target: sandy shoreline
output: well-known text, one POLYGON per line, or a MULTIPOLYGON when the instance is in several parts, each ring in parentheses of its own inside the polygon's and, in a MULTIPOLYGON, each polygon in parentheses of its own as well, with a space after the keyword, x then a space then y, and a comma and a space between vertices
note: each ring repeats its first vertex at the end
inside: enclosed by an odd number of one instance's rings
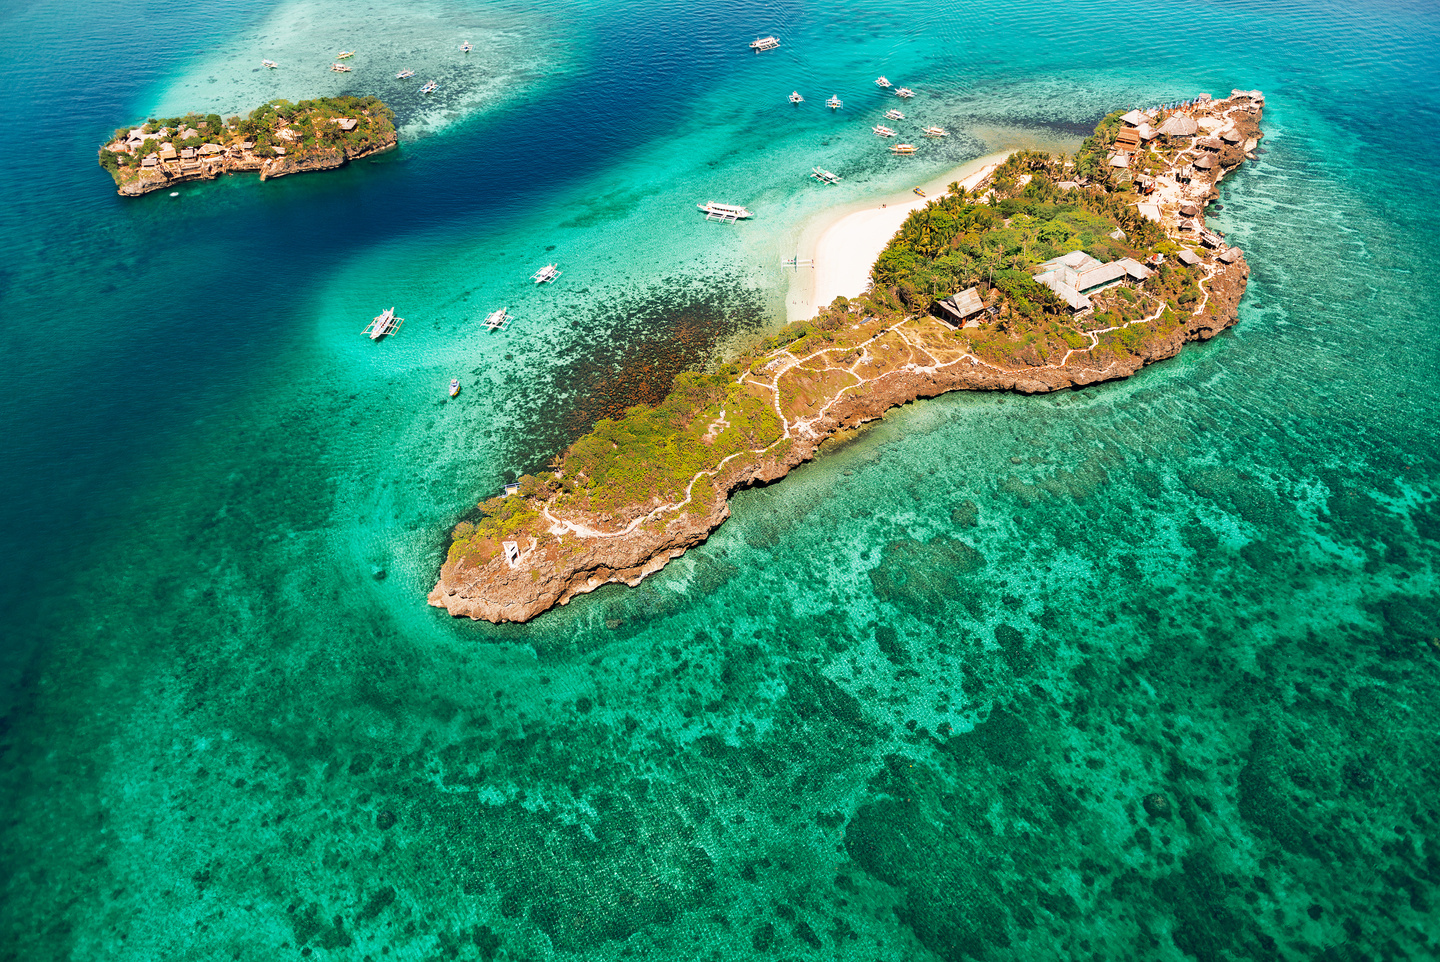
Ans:
POLYGON ((921 186, 928 196, 922 198, 910 192, 865 200, 858 210, 854 204, 828 212, 807 225, 800 239, 800 257, 815 260, 814 270, 800 272, 792 283, 787 300, 787 319, 791 321, 809 319, 837 296, 855 297, 868 289, 870 268, 911 212, 944 193, 950 183, 958 181, 970 190, 1009 156, 1011 151, 1002 151, 978 158, 921 186))

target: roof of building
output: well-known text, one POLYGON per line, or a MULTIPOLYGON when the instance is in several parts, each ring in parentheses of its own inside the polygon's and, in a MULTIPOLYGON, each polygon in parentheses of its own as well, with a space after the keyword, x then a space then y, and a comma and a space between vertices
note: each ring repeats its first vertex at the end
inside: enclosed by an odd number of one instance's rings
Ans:
POLYGON ((1138 146, 1141 139, 1138 130, 1134 128, 1126 128, 1117 134, 1115 142, 1118 145, 1127 145, 1133 147, 1138 146))
POLYGON ((1142 141, 1149 141, 1155 139, 1158 135, 1158 131, 1147 122, 1138 126, 1136 130, 1142 141))
POLYGON ((1218 151, 1224 148, 1222 144, 1217 138, 1211 137, 1197 140, 1197 146, 1207 150, 1218 151))
POLYGON ((1218 135, 1220 140, 1232 144, 1238 143, 1241 139, 1239 131, 1232 127, 1222 131, 1218 135))
POLYGON ((1148 203, 1141 203, 1137 205, 1138 212, 1148 220, 1155 222, 1159 222, 1161 218, 1160 208, 1158 204, 1148 203))
POLYGON ((1177 114, 1170 117, 1161 125, 1158 132, 1165 136, 1193 136, 1198 130, 1198 123, 1192 118, 1177 114))
POLYGON ((356 128, 358 121, 352 118, 335 118, 335 122, 343 131, 350 131, 356 128))
POLYGON ((1178 260, 1182 263, 1188 266, 1193 266, 1201 262, 1201 258, 1188 248, 1180 248, 1174 256, 1178 260))
POLYGON ((1196 205, 1192 203, 1184 203, 1179 208, 1179 213, 1186 217, 1196 217, 1200 212, 1200 208, 1196 205))
POLYGON ((1123 153, 1119 153, 1110 159, 1109 166, 1117 168, 1128 168, 1130 163, 1128 154, 1123 153))
POLYGON ((184 147, 180 153, 182 158, 187 159, 193 158, 196 154, 196 149, 192 147, 184 147))
POLYGON ((163 159, 175 158, 177 152, 172 143, 163 143, 159 149, 159 156, 163 159))
POLYGON ((984 310, 984 306, 975 287, 971 287, 937 302, 939 306, 962 321, 984 310))
POLYGON ((1241 252, 1239 248, 1231 247, 1219 255, 1218 259, 1227 264, 1231 264, 1240 258, 1241 252))
POLYGON ((1122 115, 1119 119, 1124 123, 1132 127, 1137 127, 1141 124, 1147 122, 1149 119, 1148 115, 1137 109, 1134 109, 1122 115))
POLYGON ((159 163, 159 158, 154 152, 145 156, 142 160, 142 166, 155 166, 159 163))
POLYGON ((1130 257, 1107 263, 1103 263, 1082 251, 1078 251, 1044 262, 1034 279, 1048 287, 1074 310, 1082 310, 1092 306, 1086 294, 1128 277, 1143 281, 1154 272, 1130 257))
POLYGON ((199 149, 199 153, 202 155, 211 155, 223 152, 224 148, 218 145, 208 143, 202 145, 199 149))
POLYGON ((176 135, 182 139, 186 139, 200 136, 197 130, 193 128, 187 128, 176 135))
POLYGON ((1216 166, 1217 162, 1213 156, 1206 154, 1196 159, 1193 164, 1196 169, 1205 170, 1209 170, 1216 166))

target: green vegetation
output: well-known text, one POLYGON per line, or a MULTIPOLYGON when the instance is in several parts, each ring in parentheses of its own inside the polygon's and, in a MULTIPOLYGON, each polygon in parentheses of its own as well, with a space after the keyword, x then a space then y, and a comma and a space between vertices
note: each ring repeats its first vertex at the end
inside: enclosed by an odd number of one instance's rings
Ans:
POLYGON ((393 111, 376 97, 325 97, 293 103, 281 99, 260 106, 246 117, 232 116, 227 120, 214 113, 203 116, 194 112, 181 117, 149 118, 140 129, 145 138, 138 146, 127 143, 129 128, 116 129, 114 139, 99 150, 99 163, 121 185, 138 177, 141 160, 168 144, 176 151, 213 145, 227 149, 248 143, 250 157, 264 159, 278 156, 277 148, 283 149, 288 159, 302 159, 325 152, 343 151, 347 157, 367 152, 389 143, 395 132, 393 111), (355 120, 354 130, 346 131, 336 122, 341 119, 355 120))

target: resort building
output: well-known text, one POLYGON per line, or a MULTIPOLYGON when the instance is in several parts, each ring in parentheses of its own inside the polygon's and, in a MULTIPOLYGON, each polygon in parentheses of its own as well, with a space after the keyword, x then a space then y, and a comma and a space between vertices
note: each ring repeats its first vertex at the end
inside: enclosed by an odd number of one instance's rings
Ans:
POLYGON ((1142 282, 1153 274, 1151 270, 1132 258, 1124 258, 1106 264, 1082 251, 1078 250, 1042 263, 1034 279, 1049 288, 1076 313, 1093 308, 1090 297, 1111 286, 1142 282))
POLYGON ((975 286, 963 291, 936 302, 936 306, 944 312, 940 319, 957 326, 978 326, 978 317, 986 310, 975 286))

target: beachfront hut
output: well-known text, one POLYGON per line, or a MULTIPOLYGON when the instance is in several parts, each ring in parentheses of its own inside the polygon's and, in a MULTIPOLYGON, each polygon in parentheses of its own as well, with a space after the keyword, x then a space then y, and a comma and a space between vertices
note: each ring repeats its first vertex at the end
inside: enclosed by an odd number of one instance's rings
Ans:
POLYGON ((196 148, 190 147, 185 147, 180 152, 180 156, 182 160, 191 160, 195 158, 197 154, 196 148))
POLYGON ((336 118, 335 123, 339 126, 341 130, 347 132, 355 130, 358 123, 357 119, 349 118, 336 118))
POLYGON ((1159 136, 1158 131, 1148 123, 1144 123, 1135 128, 1142 142, 1148 143, 1159 136))
POLYGON ((1109 167, 1124 169, 1130 167, 1130 155, 1125 153, 1116 153, 1109 161, 1109 167))
POLYGON ((1179 208, 1179 214, 1187 218, 1192 218, 1198 216, 1200 212, 1198 205, 1191 203, 1184 203, 1179 208))
POLYGON ((1220 140, 1227 144, 1236 145, 1242 140, 1238 130, 1232 127, 1223 131, 1218 135, 1220 140))
POLYGON ((1212 137, 1198 139, 1195 146, 1206 151, 1219 152, 1223 146, 1219 139, 1212 137))
POLYGON ((156 167, 159 163, 158 154, 152 153, 143 157, 141 164, 142 168, 151 168, 156 167))
POLYGON ((1199 232, 1201 243, 1207 247, 1217 249, 1225 247, 1222 235, 1202 227, 1199 232))
POLYGON ((1214 155, 1204 154, 1196 159, 1193 166, 1197 171, 1208 172, 1214 169, 1219 165, 1214 155))
POLYGON ((1132 152, 1138 150, 1141 140, 1138 130, 1134 128, 1127 128, 1120 131, 1116 136, 1115 145, 1117 149, 1132 152))
POLYGON ((202 145, 198 150, 198 154, 203 158, 212 156, 223 153, 224 149, 220 145, 206 143, 202 145))
POLYGON ((978 316, 984 312, 985 308, 976 287, 972 287, 936 302, 936 306, 942 310, 941 319, 954 326, 978 326, 978 316))
POLYGON ((167 142, 159 147, 159 157, 162 162, 175 160, 177 156, 177 152, 173 144, 167 142))
POLYGON ((1148 122, 1149 116, 1143 112, 1137 109, 1134 109, 1122 115, 1119 119, 1127 126, 1133 128, 1137 127, 1148 122))
POLYGON ((178 137, 182 140, 200 136, 197 130, 193 128, 187 128, 178 134, 178 137))
POLYGON ((1187 248, 1181 248, 1174 256, 1176 260, 1188 267, 1192 267, 1197 265, 1201 262, 1201 258, 1191 250, 1187 248))
POLYGON ((1241 252, 1239 248, 1234 247, 1230 247, 1218 256, 1218 260, 1226 264, 1234 264, 1241 256, 1241 252))

